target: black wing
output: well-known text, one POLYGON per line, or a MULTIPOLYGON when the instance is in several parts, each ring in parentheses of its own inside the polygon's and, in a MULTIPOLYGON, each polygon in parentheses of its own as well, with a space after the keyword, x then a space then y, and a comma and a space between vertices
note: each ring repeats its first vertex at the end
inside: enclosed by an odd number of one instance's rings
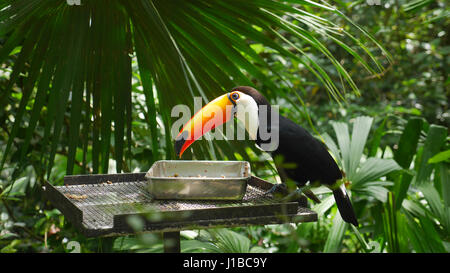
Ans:
POLYGON ((342 178, 341 172, 335 161, 328 152, 324 144, 315 138, 307 131, 303 128, 289 119, 280 115, 279 126, 279 147, 272 154, 274 158, 281 157, 281 160, 286 167, 284 170, 287 176, 301 185, 303 185, 308 181, 319 181, 324 184, 329 185, 333 185, 338 179, 342 178))

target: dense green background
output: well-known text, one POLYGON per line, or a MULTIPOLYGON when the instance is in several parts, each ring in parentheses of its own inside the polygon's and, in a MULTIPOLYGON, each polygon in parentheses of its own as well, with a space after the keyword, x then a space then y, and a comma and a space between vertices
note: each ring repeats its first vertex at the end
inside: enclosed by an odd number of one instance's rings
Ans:
MULTIPOLYGON (((252 85, 265 94, 272 103, 280 106, 280 112, 305 127, 325 142, 347 176, 347 183, 360 224, 357 230, 342 222, 329 191, 321 187, 315 190, 322 200, 322 204, 310 206, 320 215, 318 223, 294 224, 182 232, 182 251, 205 252, 449 252, 450 248, 449 97, 449 8, 444 1, 422 0, 413 1, 389 0, 373 6, 377 1, 332 1, 330 5, 322 2, 257 0, 253 1, 105 1, 81 0, 82 6, 69 6, 64 0, 7 0, 0 3, 0 171, 0 252, 72 252, 71 241, 80 242, 82 252, 112 251, 123 252, 162 252, 162 241, 158 234, 149 234, 111 239, 88 239, 79 234, 52 205, 44 200, 39 189, 46 179, 59 186, 65 174, 131 172, 146 171, 155 160, 175 158, 169 130, 174 120, 168 110, 179 102, 193 107, 192 95, 201 96, 207 101, 237 85, 252 85)), ((254 174, 273 182, 277 181, 272 159, 245 143, 234 141, 200 142, 185 157, 197 159, 249 160, 254 174)))

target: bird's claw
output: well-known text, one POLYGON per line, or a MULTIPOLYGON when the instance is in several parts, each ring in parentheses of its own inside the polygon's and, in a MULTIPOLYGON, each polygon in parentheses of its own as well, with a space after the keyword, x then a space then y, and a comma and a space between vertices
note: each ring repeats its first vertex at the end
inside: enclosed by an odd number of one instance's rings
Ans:
POLYGON ((281 183, 277 184, 275 184, 272 188, 264 193, 264 195, 268 195, 272 194, 272 195, 276 193, 283 193, 283 194, 287 193, 287 186, 285 184, 281 183))
POLYGON ((298 202, 299 206, 304 207, 308 207, 307 200, 307 199, 303 194, 303 192, 301 188, 299 188, 294 191, 290 193, 281 200, 284 202, 298 202))
POLYGON ((267 195, 272 194, 275 199, 282 202, 298 202, 300 206, 305 207, 307 207, 307 202, 306 198, 303 194, 303 192, 301 188, 297 188, 297 189, 291 192, 289 192, 287 186, 283 183, 279 184, 275 184, 271 189, 264 193, 264 195, 267 195))
POLYGON ((302 193, 302 189, 299 188, 291 192, 286 196, 282 199, 285 201, 289 201, 300 200, 298 199, 302 198, 303 194, 302 193))

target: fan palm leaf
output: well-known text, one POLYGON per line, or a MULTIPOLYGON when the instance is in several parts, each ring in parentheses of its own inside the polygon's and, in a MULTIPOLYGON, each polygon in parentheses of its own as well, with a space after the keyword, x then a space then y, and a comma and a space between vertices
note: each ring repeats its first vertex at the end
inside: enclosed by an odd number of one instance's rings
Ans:
MULTIPOLYGON (((373 118, 365 116, 355 118, 351 138, 348 126, 346 123, 339 122, 333 123, 333 128, 336 134, 337 144, 332 137, 325 133, 323 137, 326 144, 346 175, 344 179, 350 184, 349 191, 350 194, 355 193, 360 195, 373 197, 384 203, 386 199, 388 192, 387 186, 392 186, 393 183, 388 181, 380 181, 381 178, 394 171, 402 169, 393 159, 389 159, 373 157, 366 158, 363 153, 372 124, 373 118)), ((348 224, 343 221, 339 213, 336 213, 333 220, 333 224, 324 247, 324 252, 337 252, 341 246, 348 224)), ((320 204, 320 212, 323 213, 330 208, 334 203, 330 202, 325 206, 320 204)), ((354 232, 358 232, 356 228, 354 232)))
MULTIPOLYGON (((108 172, 110 153, 116 161, 116 172, 124 170, 125 147, 131 148, 132 126, 132 88, 133 74, 132 63, 136 60, 138 64, 137 77, 145 95, 153 158, 174 158, 171 131, 172 119, 170 109, 177 104, 193 105, 192 96, 201 96, 205 102, 235 85, 254 85, 255 80, 270 100, 278 96, 288 97, 284 92, 277 92, 277 84, 266 75, 274 73, 269 63, 252 48, 251 43, 259 43, 285 57, 301 63, 323 83, 330 95, 338 100, 343 98, 342 87, 337 86, 331 75, 336 72, 355 92, 359 92, 348 72, 326 47, 322 39, 331 39, 371 73, 381 72, 383 68, 373 53, 356 37, 357 33, 367 38, 389 59, 387 52, 366 32, 333 7, 312 1, 288 1, 282 2, 270 0, 244 1, 173 1, 140 0, 132 1, 81 0, 81 5, 70 5, 65 1, 23 0, 7 0, 0 3, 0 36, 8 37, 0 47, 0 59, 2 63, 15 49, 20 48, 7 87, 0 96, 3 107, 7 98, 16 91, 13 87, 22 76, 26 79, 14 120, 10 122, 12 127, 10 137, 2 155, 1 169, 13 148, 20 150, 22 165, 29 153, 30 141, 38 126, 43 126, 41 160, 47 167, 47 176, 51 172, 58 149, 67 149, 67 174, 73 173, 77 150, 82 152, 84 172, 90 157, 93 172, 108 172), (352 30, 344 30, 330 20, 313 14, 316 9, 347 21, 352 30), (335 71, 330 72, 312 56, 318 54, 328 60, 335 71), (293 46, 294 52, 277 43, 275 36, 293 46), (161 154, 158 148, 161 142, 166 142, 165 154, 161 154), (18 134, 21 127, 27 128, 24 136, 18 134), (21 145, 14 146, 16 137, 22 139, 21 145), (343 37, 348 37, 353 44, 347 45, 343 37)), ((247 160, 246 143, 225 141, 211 143, 203 141, 192 156, 207 158, 216 157, 234 159, 236 151, 247 160)))

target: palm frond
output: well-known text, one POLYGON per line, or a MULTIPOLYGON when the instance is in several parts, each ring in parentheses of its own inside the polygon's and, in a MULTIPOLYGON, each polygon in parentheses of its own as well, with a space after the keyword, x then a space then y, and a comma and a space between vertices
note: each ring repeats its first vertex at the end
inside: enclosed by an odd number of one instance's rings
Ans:
MULTIPOLYGON (((123 159, 131 156, 133 60, 138 62, 137 74, 145 95, 153 159, 174 158, 171 131, 172 120, 170 109, 177 104, 193 105, 192 96, 200 96, 205 102, 236 85, 257 85, 271 99, 280 96, 288 98, 286 91, 277 91, 277 84, 268 77, 269 73, 276 74, 270 64, 255 51, 251 44, 259 43, 285 57, 301 63, 322 82, 331 96, 338 100, 342 99, 344 86, 338 87, 333 79, 335 74, 355 92, 360 92, 346 69, 325 46, 324 39, 330 39, 340 46, 370 73, 383 68, 372 52, 356 37, 357 33, 367 38, 388 57, 387 52, 372 36, 328 4, 311 1, 295 1, 281 2, 270 0, 246 1, 155 1, 146 0, 128 1, 85 0, 79 5, 68 6, 65 1, 17 0, 0 3, 0 35, 8 37, 0 49, 0 60, 5 60, 13 50, 20 48, 7 88, 1 96, 8 97, 21 76, 25 74, 26 82, 12 127, 11 134, 1 160, 1 168, 13 149, 20 149, 22 166, 29 152, 30 142, 37 128, 43 128, 41 160, 47 167, 47 176, 51 173, 56 154, 67 149, 67 174, 72 173, 78 150, 82 153, 83 173, 90 164, 93 172, 108 172, 110 154, 116 162, 116 172, 130 168, 123 159), (330 20, 313 14, 302 6, 323 11, 345 19, 354 32, 344 31, 330 20), (330 71, 312 55, 323 56, 335 71, 330 71), (285 41, 294 48, 293 53, 275 40, 285 41), (14 147, 15 137, 22 137, 21 147, 14 147), (158 146, 165 142, 165 155, 160 153, 158 146), (26 129, 26 136, 19 136, 19 131, 24 125, 26 129), (32 108, 27 112, 26 107, 31 100, 32 108), (45 122, 39 122, 39 116, 45 116, 45 122), (343 41, 346 36, 353 44, 343 41), (25 126, 25 117, 30 119, 25 126), (162 124, 156 122, 161 118, 162 124)), ((223 157, 235 159, 234 150, 247 160, 246 142, 221 141, 217 142, 200 141, 198 148, 191 156, 202 158, 223 157)))

